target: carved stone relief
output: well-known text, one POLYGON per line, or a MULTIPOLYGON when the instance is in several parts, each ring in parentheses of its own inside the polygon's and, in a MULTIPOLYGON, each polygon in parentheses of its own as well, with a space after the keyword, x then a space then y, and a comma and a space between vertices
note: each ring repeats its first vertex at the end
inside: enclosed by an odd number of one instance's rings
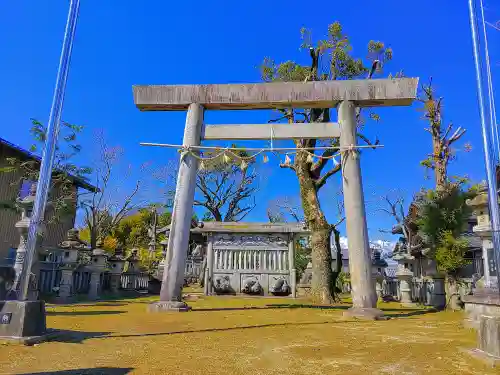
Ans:
POLYGON ((277 235, 256 235, 234 234, 221 234, 214 236, 213 241, 214 246, 235 247, 255 246, 264 247, 271 247, 275 248, 288 246, 288 241, 286 237, 277 235))

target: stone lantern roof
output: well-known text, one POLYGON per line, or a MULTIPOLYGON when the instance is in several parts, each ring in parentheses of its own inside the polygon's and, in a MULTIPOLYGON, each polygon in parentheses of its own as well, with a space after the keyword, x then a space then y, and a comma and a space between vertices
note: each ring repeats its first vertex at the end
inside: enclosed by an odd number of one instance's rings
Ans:
POLYGON ((111 262, 124 262, 128 259, 127 258, 123 252, 123 249, 120 243, 115 249, 113 255, 112 255, 107 259, 111 262))
POLYGON ((84 250, 88 249, 88 247, 87 243, 79 238, 79 234, 77 229, 73 228, 67 231, 67 238, 58 245, 60 249, 71 250, 84 250))

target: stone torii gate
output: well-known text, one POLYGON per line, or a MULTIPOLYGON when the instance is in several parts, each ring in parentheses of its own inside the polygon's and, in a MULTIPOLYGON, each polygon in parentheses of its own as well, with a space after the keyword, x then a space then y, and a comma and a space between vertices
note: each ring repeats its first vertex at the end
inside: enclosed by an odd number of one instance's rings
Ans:
MULTIPOLYGON (((142 111, 187 111, 183 147, 200 146, 201 140, 268 139, 273 130, 273 139, 328 138, 340 137, 340 147, 344 150, 356 145, 356 107, 401 106, 410 106, 416 96, 418 78, 393 79, 267 83, 253 84, 173 85, 139 85, 133 87, 135 105, 142 111), (338 107, 338 123, 223 125, 204 125, 204 109, 214 110, 300 108, 331 108, 338 107)), ((355 148, 350 151, 342 153, 343 185, 347 232, 349 247, 353 307, 348 311, 347 315, 376 319, 384 314, 376 308, 377 297, 372 276, 370 252, 360 166, 359 153, 355 148)), ((196 183, 198 160, 189 153, 181 157, 174 203, 171 228, 159 302, 151 306, 153 311, 170 310, 185 311, 190 309, 181 298, 196 183)))

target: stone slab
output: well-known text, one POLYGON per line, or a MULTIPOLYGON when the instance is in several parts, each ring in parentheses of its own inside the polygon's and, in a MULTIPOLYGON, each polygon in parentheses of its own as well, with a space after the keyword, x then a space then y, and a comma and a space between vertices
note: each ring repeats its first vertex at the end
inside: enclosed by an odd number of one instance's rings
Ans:
POLYGON ((418 85, 418 78, 401 78, 393 79, 349 80, 302 82, 287 82, 231 84, 187 85, 133 85, 134 102, 141 111, 167 111, 186 110, 191 103, 197 103, 208 109, 252 109, 297 108, 332 108, 342 101, 352 101, 359 107, 392 106, 404 106, 411 105, 416 96, 418 85))
POLYGON ((375 308, 350 308, 344 312, 343 315, 344 318, 353 318, 365 320, 388 320, 390 317, 385 316, 382 310, 375 308))
POLYGON ((151 313, 160 312, 187 312, 191 310, 192 308, 184 302, 174 301, 159 301, 161 302, 156 302, 149 305, 148 308, 148 312, 153 312, 151 313))
POLYGON ((470 328, 479 329, 480 323, 480 317, 484 315, 491 316, 500 317, 500 297, 496 289, 479 288, 475 290, 473 295, 468 295, 461 298, 464 304, 465 313, 464 326, 470 328))
POLYGON ((310 138, 319 139, 328 139, 340 137, 340 128, 338 123, 293 123, 291 124, 252 124, 210 125, 206 124, 202 135, 202 139, 207 140, 268 140, 271 138, 275 140, 298 139, 310 138))
POLYGON ((492 367, 500 367, 500 358, 499 358, 492 356, 485 352, 479 349, 471 349, 469 350, 464 350, 464 352, 481 361, 492 367))
POLYGON ((484 315, 480 317, 480 321, 478 333, 478 349, 492 356, 492 357, 500 359, 500 317, 490 316, 486 316, 484 315))
POLYGON ((21 337, 36 337, 45 335, 47 333, 46 324, 45 304, 44 301, 0 301, 0 337, 12 337, 16 338, 21 337))

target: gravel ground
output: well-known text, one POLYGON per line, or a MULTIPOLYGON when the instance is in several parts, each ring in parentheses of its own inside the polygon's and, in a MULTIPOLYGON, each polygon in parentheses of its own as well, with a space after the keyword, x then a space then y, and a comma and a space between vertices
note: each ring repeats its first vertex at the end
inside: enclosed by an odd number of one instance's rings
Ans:
POLYGON ((48 327, 63 330, 67 333, 55 341, 29 347, 0 343, 0 374, 48 373, 53 374, 228 374, 341 374, 345 375, 374 374, 434 374, 487 375, 500 373, 464 353, 464 349, 474 348, 476 343, 475 332, 462 328, 462 313, 444 312, 434 313, 423 310, 400 309, 397 304, 385 304, 381 306, 392 319, 374 322, 342 320, 341 313, 349 305, 343 304, 321 308, 313 308, 303 305, 293 309, 279 304, 295 304, 304 302, 282 299, 223 298, 209 297, 190 301, 193 311, 186 313, 147 313, 146 308, 153 298, 145 298, 81 304, 69 306, 48 306, 48 327))

